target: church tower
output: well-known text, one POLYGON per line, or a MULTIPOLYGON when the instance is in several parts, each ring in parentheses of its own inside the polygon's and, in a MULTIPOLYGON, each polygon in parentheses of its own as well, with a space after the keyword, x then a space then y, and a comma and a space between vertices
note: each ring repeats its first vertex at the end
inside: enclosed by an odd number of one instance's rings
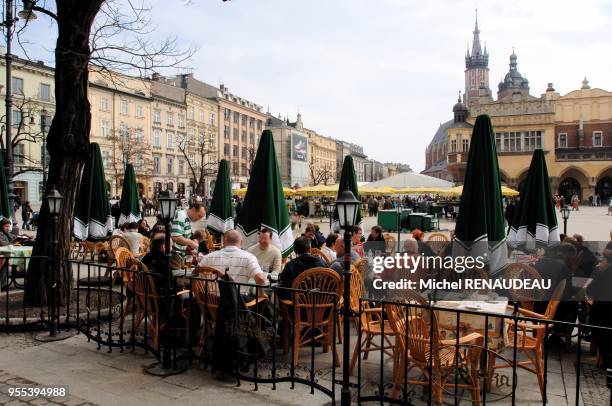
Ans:
POLYGON ((473 42, 470 54, 469 46, 466 54, 465 61, 466 65, 465 74, 465 84, 464 103, 470 109, 479 107, 481 97, 491 99, 491 92, 489 86, 488 52, 485 44, 484 52, 480 41, 480 31, 478 27, 477 10, 476 13, 475 27, 473 33, 473 42))

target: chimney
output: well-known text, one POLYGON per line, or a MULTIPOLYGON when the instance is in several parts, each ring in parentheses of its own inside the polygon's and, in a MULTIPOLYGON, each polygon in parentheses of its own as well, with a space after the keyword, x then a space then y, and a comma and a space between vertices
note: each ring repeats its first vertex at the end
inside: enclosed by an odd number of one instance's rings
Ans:
POLYGON ((154 81, 159 81, 160 77, 160 74, 156 72, 154 72, 151 76, 151 80, 154 81))
POLYGON ((223 84, 220 84, 220 89, 222 93, 224 93, 228 92, 228 88, 223 84))

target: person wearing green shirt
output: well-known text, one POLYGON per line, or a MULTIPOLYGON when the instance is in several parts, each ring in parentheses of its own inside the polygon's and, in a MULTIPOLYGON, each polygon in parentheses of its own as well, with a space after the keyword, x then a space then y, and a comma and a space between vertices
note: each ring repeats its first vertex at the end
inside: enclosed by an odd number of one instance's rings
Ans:
POLYGON ((198 247, 198 242, 191 239, 192 232, 190 223, 199 221, 205 217, 206 213, 204 206, 198 202, 192 202, 188 209, 181 209, 176 211, 172 224, 172 229, 171 236, 174 243, 172 252, 184 258, 187 246, 191 247, 193 250, 197 251, 198 247))

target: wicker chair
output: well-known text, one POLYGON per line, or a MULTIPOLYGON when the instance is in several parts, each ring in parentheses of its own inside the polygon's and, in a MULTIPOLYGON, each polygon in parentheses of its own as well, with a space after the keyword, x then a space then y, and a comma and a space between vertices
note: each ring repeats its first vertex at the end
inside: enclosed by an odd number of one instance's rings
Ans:
POLYGON ((395 236, 391 234, 387 233, 386 233, 382 236, 384 237, 385 245, 385 249, 386 253, 390 254, 395 252, 397 248, 397 241, 395 236))
POLYGON ((146 237, 144 237, 141 239, 140 246, 140 250, 139 255, 142 256, 146 255, 148 252, 150 248, 151 242, 150 238, 146 237))
POLYGON ((426 242, 433 250, 437 255, 441 255, 450 242, 450 239, 446 235, 442 233, 437 232, 435 233, 431 233, 428 237, 426 242))
MULTIPOLYGON (((516 361, 516 366, 536 374, 538 381, 542 397, 544 400, 544 382, 545 378, 544 361, 544 343, 546 339, 546 328, 547 324, 546 320, 552 320, 564 293, 566 281, 562 280, 557 286, 552 294, 544 314, 540 314, 523 308, 518 308, 519 315, 525 317, 537 319, 541 319, 542 323, 519 321, 516 325, 516 352, 525 354, 527 357, 527 361, 516 361)), ((487 369, 487 390, 490 390, 494 369, 512 367, 506 364, 496 365, 496 357, 489 357, 487 369)), ((511 350, 514 349, 515 331, 515 324, 514 320, 506 320, 508 343, 506 348, 511 350)))
POLYGON ((389 304, 384 307, 388 314, 390 326, 395 335, 397 346, 394 358, 392 398, 397 398, 399 388, 403 385, 411 385, 430 386, 430 376, 432 397, 435 405, 441 405, 445 386, 454 388, 456 382, 447 382, 448 378, 460 370, 467 371, 464 377, 465 382, 458 383, 457 388, 468 389, 471 393, 473 404, 480 405, 480 384, 478 372, 481 352, 480 348, 484 341, 483 336, 478 333, 472 333, 457 339, 441 340, 436 314, 431 308, 404 304, 389 304), (415 368, 420 371, 422 379, 411 379, 406 375, 415 368), (456 347, 457 342, 461 347, 456 347))
POLYGON ((128 242, 125 238, 120 235, 116 235, 111 237, 108 243, 107 254, 109 265, 115 263, 115 252, 118 248, 122 247, 131 250, 130 246, 128 242))
POLYGON ((219 288, 216 280, 223 277, 223 273, 211 267, 199 267, 194 270, 194 274, 198 274, 198 278, 192 279, 192 294, 200 310, 202 321, 199 338, 195 353, 196 358, 200 359, 205 348, 206 341, 210 332, 214 329, 217 317, 217 311, 219 306, 220 296, 219 288))
POLYGON ((161 297, 158 292, 157 288, 155 274, 147 272, 137 272, 134 278, 134 289, 135 293, 137 310, 134 316, 134 331, 138 329, 144 320, 147 319, 147 328, 151 329, 151 333, 152 341, 151 345, 154 350, 158 350, 160 334, 162 330, 165 326, 160 316, 161 297))
POLYGON ((323 351, 327 352, 331 344, 335 361, 339 362, 337 351, 333 341, 334 315, 338 302, 337 297, 341 295, 342 288, 341 279, 337 272, 328 268, 312 268, 298 275, 292 284, 292 288, 300 291, 293 291, 292 300, 281 300, 285 308, 284 313, 285 317, 289 318, 289 314, 293 314, 293 365, 297 367, 299 355, 299 347, 318 342, 323 345, 323 351), (319 292, 336 294, 320 294, 319 292), (315 288, 317 292, 312 292, 315 288))
POLYGON ((330 257, 325 253, 319 249, 317 248, 311 248, 310 253, 312 254, 311 255, 319 257, 328 265, 332 264, 330 263, 332 262, 330 257))
MULTIPOLYGON (((538 271, 535 268, 528 264, 514 263, 506 267, 503 273, 503 279, 519 279, 523 280, 527 279, 532 280, 541 280, 542 278, 538 271)), ((534 302, 540 301, 544 298, 542 292, 536 289, 525 289, 519 290, 511 289, 509 292, 512 300, 520 302, 520 307, 529 310, 534 310, 534 302)))

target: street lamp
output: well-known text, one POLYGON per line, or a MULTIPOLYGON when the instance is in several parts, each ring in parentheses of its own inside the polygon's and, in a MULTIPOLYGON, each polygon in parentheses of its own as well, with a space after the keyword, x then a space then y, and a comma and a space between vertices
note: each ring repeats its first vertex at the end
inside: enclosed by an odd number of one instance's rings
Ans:
MULTIPOLYGON (((166 282, 168 287, 165 290, 169 296, 167 301, 166 314, 166 320, 170 320, 172 313, 174 293, 172 278, 171 259, 172 255, 170 251, 171 223, 174 218, 177 207, 177 200, 173 191, 169 190, 165 190, 160 192, 158 197, 160 214, 165 226, 165 253, 168 279, 166 282)), ((170 332, 170 326, 167 322, 163 332, 162 339, 161 363, 155 363, 145 369, 147 373, 158 376, 168 376, 180 373, 186 369, 186 367, 178 366, 175 359, 174 365, 171 361, 172 349, 173 341, 170 332)))
POLYGON ((330 201, 327 205, 327 210, 329 217, 329 221, 330 233, 332 233, 332 229, 333 217, 335 205, 330 201))
POLYGON ((43 191, 45 190, 47 177, 46 166, 47 155, 46 154, 46 143, 47 121, 48 114, 47 110, 43 108, 41 111, 40 122, 42 137, 42 142, 43 142, 41 154, 42 166, 43 191))
POLYGON ((402 209, 401 206, 398 201, 396 205, 397 225, 397 252, 400 252, 401 228, 401 213, 402 209))
POLYGON ((568 206, 566 204, 562 209, 561 207, 561 212, 564 223, 564 233, 567 237, 567 222, 570 216, 570 210, 568 206))
MULTIPOLYGON (((64 340, 72 335, 66 332, 58 333, 59 327, 58 299, 57 290, 58 292, 59 273, 61 268, 56 261, 57 258, 50 258, 50 273, 51 281, 50 285, 51 289, 49 293, 50 301, 49 328, 49 335, 41 335, 34 338, 39 341, 46 342, 64 340)), ((49 209, 49 213, 53 221, 52 237, 51 244, 53 253, 57 253, 59 215, 60 215, 64 198, 54 187, 45 197, 49 209)))
POLYGON ((344 317, 343 330, 343 336, 345 341, 343 345, 343 373, 341 395, 341 406, 349 406, 351 402, 351 397, 349 385, 349 367, 350 327, 350 299, 351 259, 351 244, 352 230, 356 223, 360 202, 348 188, 341 193, 341 196, 337 199, 336 204, 340 226, 344 231, 344 242, 345 246, 343 279, 344 277, 343 302, 343 313, 344 317))

